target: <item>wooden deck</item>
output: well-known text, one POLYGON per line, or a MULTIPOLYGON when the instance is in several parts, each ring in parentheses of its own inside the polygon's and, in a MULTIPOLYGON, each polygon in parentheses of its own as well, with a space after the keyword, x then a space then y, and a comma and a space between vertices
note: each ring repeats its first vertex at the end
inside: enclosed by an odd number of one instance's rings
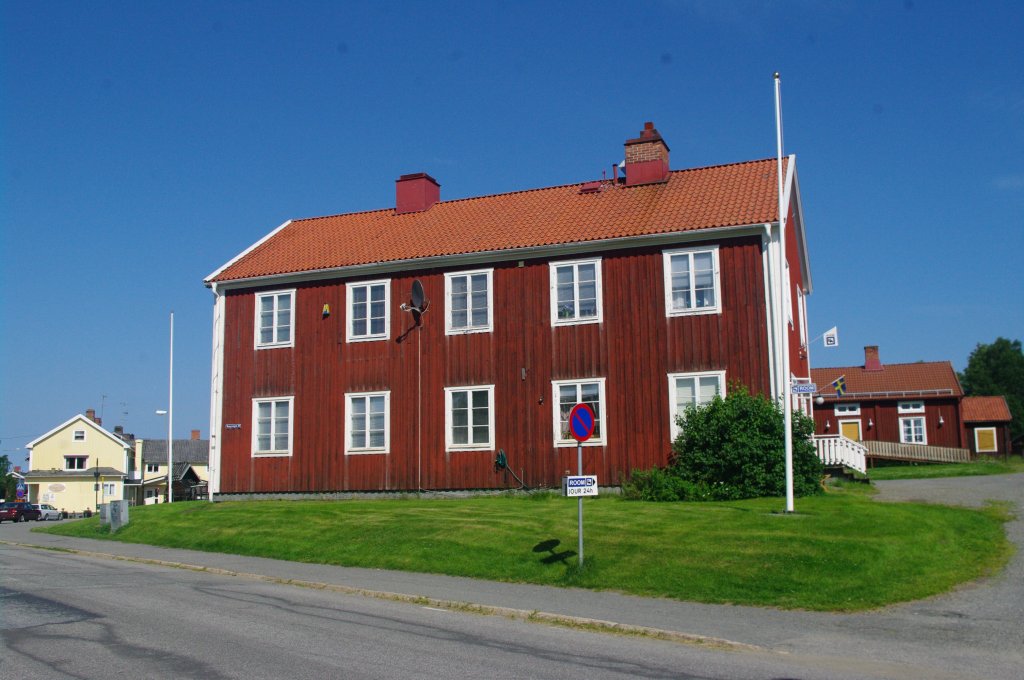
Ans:
POLYGON ((971 455, 969 449, 909 444, 903 444, 894 442, 872 441, 863 441, 862 443, 867 449, 866 457, 870 466, 871 460, 892 460, 914 462, 958 463, 971 461, 971 455))

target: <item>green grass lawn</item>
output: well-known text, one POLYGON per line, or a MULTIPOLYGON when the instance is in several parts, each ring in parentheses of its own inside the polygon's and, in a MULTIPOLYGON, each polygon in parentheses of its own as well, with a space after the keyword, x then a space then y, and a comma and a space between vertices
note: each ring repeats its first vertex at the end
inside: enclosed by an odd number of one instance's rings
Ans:
POLYGON ((1007 462, 1002 459, 982 459, 965 463, 933 464, 925 463, 892 465, 870 468, 868 477, 873 480, 912 479, 987 475, 1017 473, 1024 473, 1024 461, 1018 456, 1011 456, 1007 462))
POLYGON ((795 515, 780 514, 782 498, 713 503, 644 503, 606 496, 584 500, 585 564, 577 568, 576 501, 553 495, 482 497, 440 500, 407 499, 334 501, 194 502, 131 508, 130 524, 113 536, 101 532, 97 518, 47 528, 54 533, 307 562, 449 574, 493 580, 578 587, 711 603, 728 603, 822 610, 858 610, 926 597, 999 570, 1013 551, 1004 534, 1005 509, 972 510, 932 505, 873 503, 866 488, 837 489, 824 496, 797 499, 795 515))

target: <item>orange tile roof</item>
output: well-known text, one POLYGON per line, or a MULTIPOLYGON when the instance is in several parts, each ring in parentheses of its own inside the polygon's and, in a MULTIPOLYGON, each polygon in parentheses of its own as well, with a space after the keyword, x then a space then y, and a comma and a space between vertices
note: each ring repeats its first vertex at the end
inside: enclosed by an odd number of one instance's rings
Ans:
POLYGON ((922 362, 906 364, 886 364, 878 371, 866 371, 863 366, 824 368, 811 369, 811 380, 818 385, 818 393, 827 399, 837 399, 831 383, 839 377, 845 375, 846 389, 843 400, 852 400, 858 395, 876 398, 898 398, 902 396, 962 396, 963 392, 951 362, 922 362))
POLYGON ((963 398, 962 405, 963 421, 968 422, 1010 422, 1012 417, 1005 398, 1001 396, 972 396, 963 398))
POLYGON ((630 187, 605 183, 603 191, 580 193, 584 183, 440 202, 425 211, 398 215, 391 209, 295 220, 211 277, 210 281, 218 282, 431 257, 499 251, 713 228, 766 223, 777 220, 776 160, 763 160, 670 172, 668 182, 630 187))

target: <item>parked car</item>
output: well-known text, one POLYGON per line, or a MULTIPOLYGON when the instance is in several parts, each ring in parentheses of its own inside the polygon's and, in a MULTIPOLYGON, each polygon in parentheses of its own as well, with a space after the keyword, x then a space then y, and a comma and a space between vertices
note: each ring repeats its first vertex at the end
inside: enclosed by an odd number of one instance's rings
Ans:
POLYGON ((39 516, 39 510, 27 503, 21 502, 12 502, 8 501, 0 505, 0 523, 7 521, 17 522, 21 521, 38 520, 39 516))
POLYGON ((61 512, 51 505, 47 504, 33 504, 32 507, 39 511, 38 521, 56 520, 60 520, 62 516, 61 512))

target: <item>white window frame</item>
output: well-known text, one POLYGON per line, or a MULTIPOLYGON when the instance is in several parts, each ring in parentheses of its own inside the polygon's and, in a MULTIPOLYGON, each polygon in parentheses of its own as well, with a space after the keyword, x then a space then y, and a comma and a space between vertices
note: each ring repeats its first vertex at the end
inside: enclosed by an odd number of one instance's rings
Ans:
POLYGON ((577 386, 577 400, 580 393, 580 385, 597 383, 599 388, 597 419, 600 431, 600 436, 594 436, 581 444, 585 446, 606 446, 608 439, 608 411, 605 390, 605 378, 590 378, 552 381, 553 429, 553 439, 555 447, 559 448, 576 446, 578 442, 570 436, 565 440, 561 436, 560 388, 564 386, 577 386))
POLYGON ((146 469, 144 470, 148 473, 155 473, 159 472, 160 463, 145 463, 146 469))
POLYGON ((717 371, 674 373, 668 374, 668 391, 670 422, 670 433, 671 441, 675 441, 681 431, 677 423, 677 416, 681 415, 675 397, 677 379, 693 379, 697 388, 696 392, 699 405, 699 385, 702 378, 715 377, 718 381, 718 395, 724 399, 726 395, 726 389, 725 370, 717 371))
POLYGON ((103 482, 103 486, 102 493, 104 497, 114 497, 116 494, 116 482, 103 482))
POLYGON ((295 332, 295 319, 296 289, 287 289, 262 292, 255 294, 254 317, 254 345, 256 349, 268 349, 294 346, 295 332), (261 302, 267 298, 273 298, 273 322, 271 327, 273 340, 266 342, 261 341, 261 302), (288 340, 279 340, 278 309, 278 299, 285 296, 289 298, 290 303, 288 327, 290 332, 288 340))
POLYGON ((602 262, 601 258, 589 258, 588 259, 557 261, 549 262, 549 282, 551 326, 564 326, 603 323, 603 301, 602 262), (596 312, 595 316, 579 317, 579 269, 580 265, 593 265, 595 270, 596 302, 596 312), (574 279, 574 297, 575 315, 571 318, 560 318, 558 314, 558 269, 572 266, 574 279))
POLYGON ((999 450, 998 433, 996 427, 978 427, 974 429, 975 451, 977 453, 997 453, 999 450), (992 433, 993 448, 989 449, 981 449, 980 447, 978 435, 980 431, 987 431, 992 433))
POLYGON ((861 416, 861 408, 859 402, 849 402, 847 403, 836 403, 834 409, 835 414, 837 417, 844 416, 861 416))
MULTIPOLYGON (((359 455, 388 454, 390 450, 390 391, 373 391, 371 392, 362 392, 346 393, 345 397, 344 432, 345 439, 344 444, 344 455, 359 455), (352 426, 353 400, 365 400, 368 406, 370 398, 383 397, 384 401, 384 417, 383 446, 369 446, 369 430, 368 423, 365 431, 367 446, 357 447, 352 445, 352 437, 354 433, 352 426)), ((365 411, 368 421, 369 413, 369 408, 365 411)))
POLYGON ((293 444, 295 428, 294 407, 294 396, 281 396, 277 397, 252 398, 252 429, 251 452, 252 457, 291 457, 293 450, 293 444), (258 439, 259 434, 258 421, 258 406, 262 403, 272 403, 271 428, 270 436, 272 447, 277 435, 274 429, 274 417, 273 413, 276 409, 276 404, 286 402, 288 406, 288 434, 287 449, 276 449, 272 448, 264 451, 259 450, 258 439))
POLYGON ((73 441, 78 442, 82 442, 86 441, 86 432, 83 428, 83 430, 73 430, 73 441))
POLYGON ((663 251, 663 273, 666 317, 712 314, 720 314, 722 309, 722 294, 720 278, 719 249, 717 245, 703 246, 668 250, 663 251), (694 277, 693 259, 696 254, 711 252, 712 260, 715 301, 715 305, 700 308, 694 307, 679 309, 675 309, 673 305, 672 270, 672 258, 678 256, 688 256, 690 263, 690 291, 691 301, 696 302, 693 298, 696 288, 694 277))
POLYGON ((493 328, 493 269, 480 269, 476 270, 445 273, 445 335, 453 335, 492 332, 493 328), (486 306, 487 317, 485 323, 475 326, 472 321, 472 292, 469 284, 472 276, 486 275, 486 306), (467 278, 467 284, 467 325, 463 327, 454 327, 452 318, 453 304, 453 293, 452 286, 453 280, 459 278, 467 278))
POLYGON ((923 400, 914 400, 910 401, 899 401, 897 411, 900 414, 920 414, 925 413, 925 404, 923 400))
MULTIPOLYGON (((446 451, 493 451, 495 447, 495 419, 494 396, 494 385, 475 385, 471 386, 448 387, 444 388, 445 398, 445 421, 446 451), (488 433, 486 442, 473 442, 462 444, 455 443, 453 433, 454 425, 453 394, 458 392, 466 392, 471 395, 475 392, 486 392, 488 403, 487 411, 488 415, 488 433)), ((471 437, 474 425, 471 421, 468 425, 471 437)))
POLYGON ((923 445, 927 445, 927 429, 926 418, 921 414, 916 416, 904 417, 899 418, 900 434, 900 443, 906 444, 923 445), (920 421, 920 441, 910 440, 906 437, 905 423, 909 421, 920 421))
POLYGON ((346 325, 346 341, 350 343, 387 340, 390 338, 391 302, 391 279, 380 279, 379 280, 352 282, 346 283, 346 308, 347 312, 346 325), (369 295, 370 289, 377 286, 384 286, 384 330, 380 333, 371 333, 371 319, 367 315, 367 334, 356 335, 353 330, 353 325, 355 318, 353 313, 354 299, 354 290, 362 288, 367 288, 367 313, 369 314, 370 297, 369 295))
POLYGON ((73 471, 84 470, 88 468, 87 464, 88 456, 84 455, 64 455, 64 462, 65 460, 64 469, 66 471, 73 471), (82 461, 79 465, 73 466, 69 465, 70 460, 82 461))

